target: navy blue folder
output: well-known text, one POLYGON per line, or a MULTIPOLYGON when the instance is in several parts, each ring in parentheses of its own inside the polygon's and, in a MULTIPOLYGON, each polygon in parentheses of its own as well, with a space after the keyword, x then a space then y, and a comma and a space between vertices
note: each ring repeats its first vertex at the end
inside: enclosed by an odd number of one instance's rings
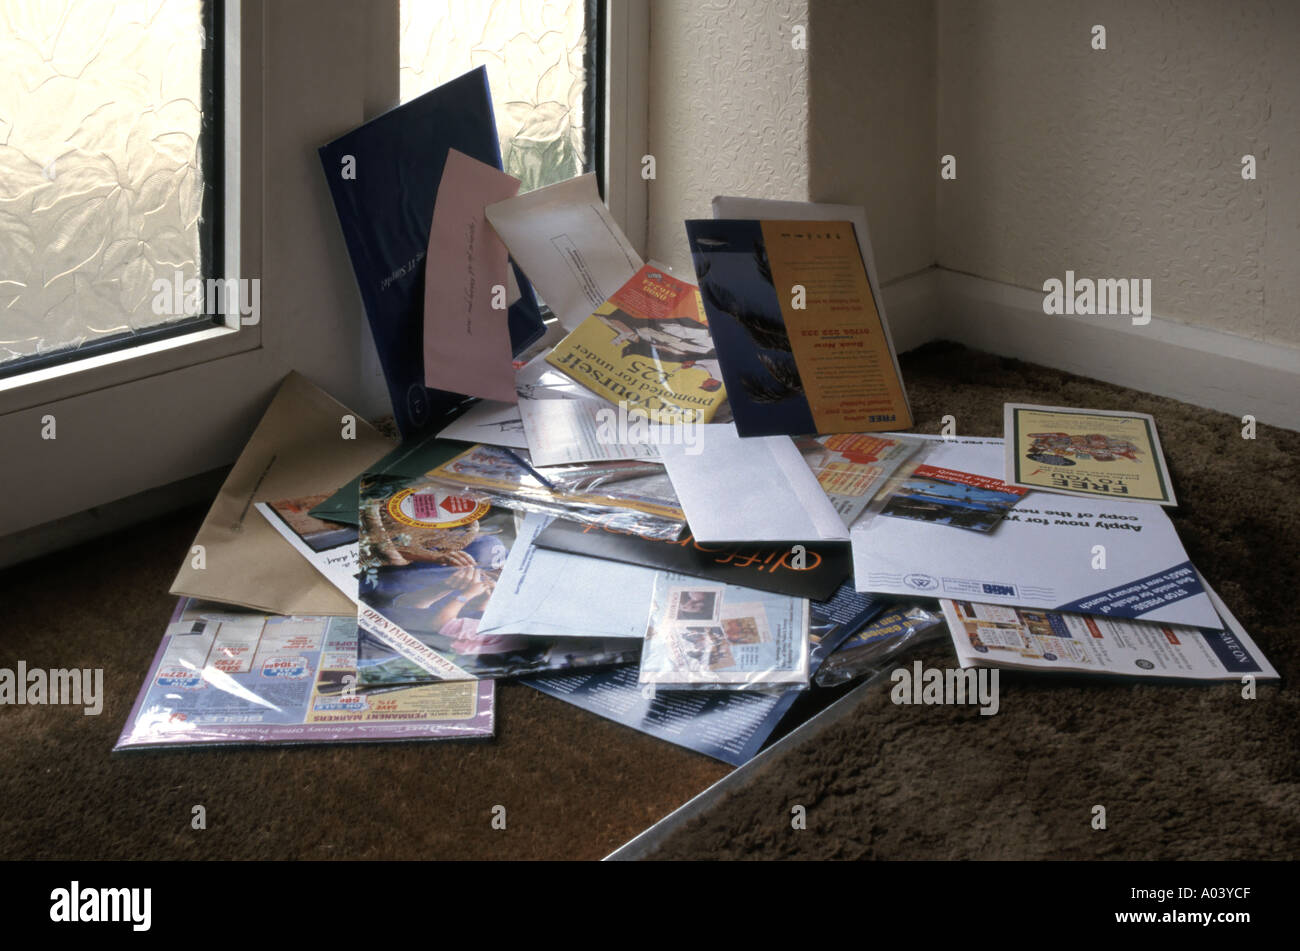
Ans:
MULTIPOLYGON (((423 312, 425 261, 437 190, 450 148, 500 169, 502 162, 485 67, 480 67, 374 119, 318 149, 348 249, 391 398, 395 419, 404 438, 444 427, 476 400, 426 385, 423 368, 423 312)), ((512 351, 518 354, 544 335, 545 325, 529 283, 512 261, 521 297, 507 312, 512 351)))

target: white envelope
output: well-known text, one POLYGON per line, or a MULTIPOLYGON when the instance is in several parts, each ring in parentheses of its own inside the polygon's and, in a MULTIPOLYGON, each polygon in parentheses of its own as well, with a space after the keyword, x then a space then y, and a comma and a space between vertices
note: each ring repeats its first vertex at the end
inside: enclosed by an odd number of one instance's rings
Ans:
POLYGON ((698 440, 694 446, 661 444, 658 449, 696 542, 747 542, 848 540, 848 530, 792 440, 787 435, 741 438, 732 424, 705 424, 697 427, 698 440))
POLYGON ((546 637, 644 638, 647 630, 657 572, 655 568, 539 548, 533 544, 537 536, 553 519, 549 516, 529 512, 520 523, 515 540, 477 629, 479 634, 505 634, 546 637))
POLYGON ((536 289, 567 330, 575 329, 642 267, 642 260, 614 220, 598 194, 594 172, 486 206, 485 215, 536 289))
MULTIPOLYGON (((881 515, 855 526, 851 535, 856 589, 861 591, 923 596, 1131 618, 1220 629, 1222 625, 1165 511, 1157 504, 1087 499, 1031 490, 990 534, 964 531, 947 526, 881 515)), ((937 443, 925 463, 1000 479, 1004 476, 1003 439, 953 438, 934 437, 937 443)))

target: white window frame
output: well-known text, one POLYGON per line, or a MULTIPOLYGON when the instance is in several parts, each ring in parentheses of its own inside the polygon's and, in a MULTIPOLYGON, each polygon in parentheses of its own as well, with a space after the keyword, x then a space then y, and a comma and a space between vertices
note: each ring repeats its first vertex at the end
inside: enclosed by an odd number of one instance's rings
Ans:
MULTIPOLYGON (((374 415, 373 368, 355 343, 369 340, 358 292, 315 148, 398 103, 398 0, 226 0, 226 256, 228 277, 261 280, 260 324, 245 327, 228 317, 226 325, 0 380, 0 538, 30 548, 46 525, 220 468, 234 461, 279 381, 294 368, 360 412, 374 415), (56 439, 42 439, 43 419, 54 416, 56 439)), ((645 145, 649 0, 608 0, 606 187, 611 207, 635 244, 645 248, 645 189, 638 172, 645 145)), ((0 540, 0 564, 16 559, 0 540)))
POLYGON ((605 68, 605 128, 607 137, 604 174, 606 204, 636 250, 644 257, 648 241, 648 183, 641 177, 642 159, 648 148, 648 103, 650 14, 649 0, 607 0, 607 38, 605 68))

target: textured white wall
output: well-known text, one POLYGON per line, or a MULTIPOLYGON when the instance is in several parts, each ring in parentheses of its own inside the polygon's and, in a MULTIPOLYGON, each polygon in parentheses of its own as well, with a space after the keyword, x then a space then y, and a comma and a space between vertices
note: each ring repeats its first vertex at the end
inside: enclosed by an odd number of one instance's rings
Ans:
POLYGON ((1300 4, 1288 0, 1097 0, 1086 5, 1053 0, 717 0, 652 0, 648 147, 658 160, 658 180, 649 184, 649 255, 691 273, 681 220, 709 214, 709 199, 719 193, 857 203, 867 207, 881 280, 890 281, 932 265, 1036 290, 1068 269, 1080 276, 1150 278, 1156 316, 1293 347, 1300 343, 1300 4), (938 158, 948 152, 957 157, 957 180, 939 180, 938 158), (791 26, 809 25, 809 51, 791 49, 791 26), (1258 158, 1258 180, 1242 181, 1240 159, 1247 152, 1258 158), (1091 26, 1107 26, 1107 50, 1091 49, 1091 26))
POLYGON ((934 3, 915 0, 810 0, 812 51, 810 58, 809 191, 813 200, 860 205, 866 208, 880 281, 886 283, 935 264, 935 180, 937 168, 935 117, 936 80, 934 3))
POLYGON ((1300 65, 1300 5, 1291 2, 1192 0, 1177 2, 1102 0, 1087 5, 1036 0, 938 1, 938 152, 957 156, 957 180, 938 182, 938 262, 947 268, 1032 289, 1072 268, 1081 277, 1150 277, 1155 315, 1263 340, 1300 345, 1300 65), (1247 152, 1258 157, 1258 180, 1242 181, 1240 159, 1247 152), (1095 51, 1089 46, 1094 23, 1107 27, 1107 50, 1095 51))
POLYGON ((710 199, 719 194, 798 200, 808 199, 808 51, 792 48, 793 26, 808 24, 808 0, 654 0, 650 6, 650 65, 648 147, 656 160, 656 179, 649 183, 647 256, 661 261, 687 277, 693 275, 683 220, 711 217, 710 199))

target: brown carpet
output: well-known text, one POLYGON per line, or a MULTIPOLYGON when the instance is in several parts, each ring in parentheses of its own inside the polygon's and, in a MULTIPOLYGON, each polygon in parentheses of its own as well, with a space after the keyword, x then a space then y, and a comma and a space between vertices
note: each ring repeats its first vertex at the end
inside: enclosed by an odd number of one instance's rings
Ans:
MULTIPOLYGON (((110 754, 174 604, 166 589, 202 517, 194 509, 0 574, 5 623, 0 666, 104 667, 106 704, 98 718, 60 707, 0 707, 0 858, 598 858, 729 772, 729 767, 600 719, 520 685, 504 685, 499 694, 497 739, 481 742, 110 754), (209 828, 191 831, 191 808, 205 805, 209 828), (491 830, 491 810, 506 805, 507 830, 491 830)), ((1298 853, 1300 707, 1293 687, 1261 688, 1258 701, 1241 701, 1239 688, 1101 684, 1006 675, 998 716, 945 707, 896 707, 878 690, 844 722, 772 764, 752 784, 665 842, 663 857, 1162 858, 1291 857, 1298 853), (1108 830, 1094 833, 1089 824, 1094 803, 1107 806, 1108 830), (808 808, 808 830, 790 830, 792 804, 808 808)), ((1255 442, 1241 441, 1237 419, 1155 397, 945 345, 931 345, 902 359, 920 430, 935 432, 944 413, 956 416, 960 433, 999 436, 1003 400, 1143 410, 1156 415, 1182 505, 1175 516, 1189 552, 1285 678, 1298 671, 1292 593, 1297 576, 1300 505, 1295 498, 1300 435, 1264 426, 1255 442)), ((926 662, 944 663, 950 652, 931 648, 926 662)))
MULTIPOLYGON (((760 771, 748 783, 662 842, 655 858, 1050 859, 1294 859, 1300 856, 1300 699, 1294 686, 1300 663, 1295 596, 1300 569, 1300 434, 1260 425, 1255 441, 1242 440, 1239 418, 1020 362, 935 343, 905 356, 902 363, 920 431, 938 432, 942 415, 955 415, 959 434, 1000 436, 1004 401, 1141 411, 1155 415, 1181 506, 1172 515, 1189 554, 1283 677, 1282 687, 1260 686, 1257 700, 1243 700, 1239 684, 1212 686, 1147 685, 1027 674, 1001 674, 1001 711, 988 718, 967 707, 892 705, 886 680, 846 718, 760 771), (791 829, 791 808, 806 807, 807 830, 791 829), (1106 830, 1092 830, 1093 806, 1106 807, 1106 830)), ((929 666, 955 663, 946 643, 916 655, 929 666)))
POLYGON ((632 731, 517 684, 502 685, 497 699, 497 737, 493 740, 284 748, 111 752, 176 601, 166 592, 202 518, 202 510, 190 511, 0 573, 5 630, 0 646, 0 667, 104 667, 105 706, 100 716, 84 716, 78 707, 0 706, 0 859, 473 859, 600 858, 730 771, 729 766, 632 731), (207 830, 191 830, 192 807, 200 803, 206 810, 207 830), (492 809, 506 806, 506 830, 491 829, 492 809))

